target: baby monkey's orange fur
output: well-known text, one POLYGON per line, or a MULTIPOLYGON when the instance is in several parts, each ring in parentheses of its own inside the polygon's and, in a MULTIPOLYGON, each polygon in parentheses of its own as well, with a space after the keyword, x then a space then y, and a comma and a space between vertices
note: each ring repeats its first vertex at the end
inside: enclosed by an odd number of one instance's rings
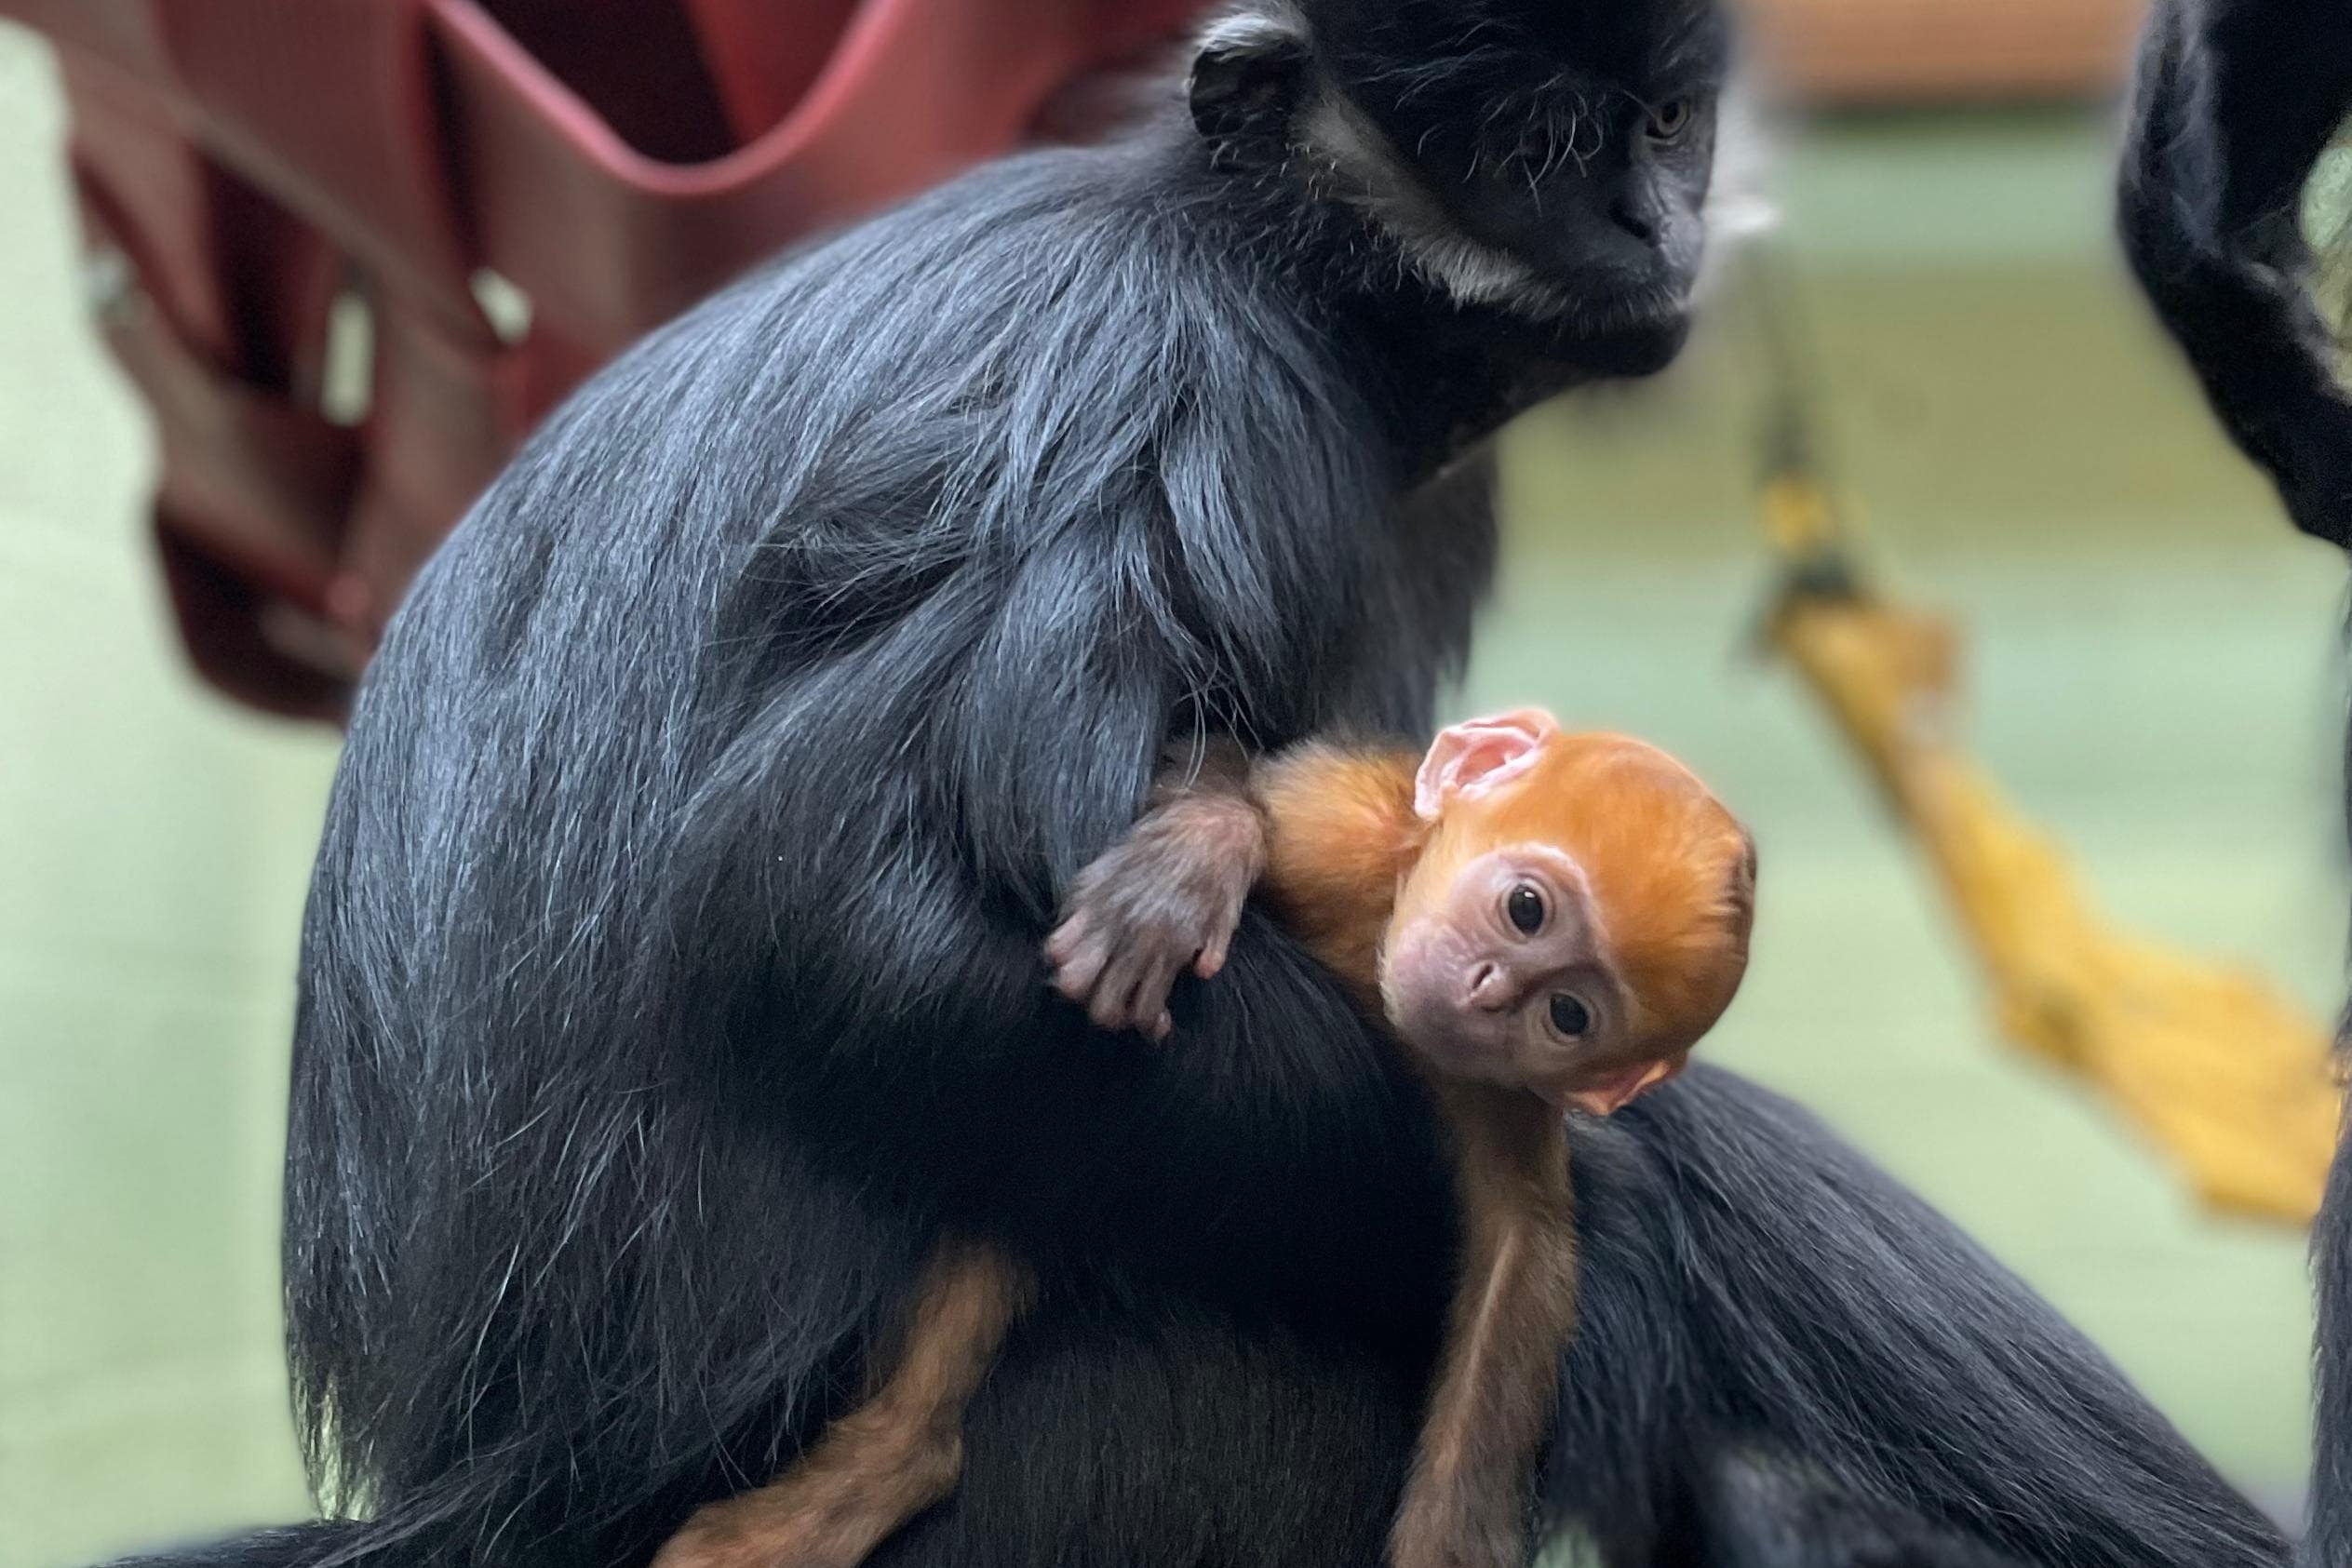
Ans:
MULTIPOLYGON (((1728 1003, 1745 968, 1753 904, 1754 847, 1732 815, 1683 767, 1654 747, 1616 735, 1564 734, 1541 713, 1517 712, 1448 728, 1424 755, 1309 744, 1253 764, 1227 747, 1175 775, 1128 838, 1082 873, 1047 950, 1060 986, 1104 1025, 1166 1033, 1165 997, 1182 970, 1211 977, 1253 889, 1368 1006, 1378 1006, 1432 1091, 1452 1137, 1465 1241, 1440 1365, 1389 1553, 1393 1568, 1501 1568, 1525 1561, 1525 1504, 1575 1313, 1575 1237, 1564 1106, 1606 1113, 1673 1073, 1728 1003)), ((926 1269, 900 1359, 881 1388, 773 1485, 704 1509, 665 1550, 656 1568, 846 1568, 956 1484, 962 1412, 1030 1293, 1027 1269, 996 1247, 944 1242, 926 1269)))

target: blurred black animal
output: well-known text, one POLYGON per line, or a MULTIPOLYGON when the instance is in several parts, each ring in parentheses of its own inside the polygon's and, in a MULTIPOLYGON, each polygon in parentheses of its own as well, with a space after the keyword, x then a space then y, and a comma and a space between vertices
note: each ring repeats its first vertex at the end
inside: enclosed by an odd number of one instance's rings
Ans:
POLYGON ((2119 224, 2127 256, 2167 329, 2179 341, 2229 435, 2273 477, 2297 527, 2340 545, 2352 544, 2352 406, 2332 371, 2337 334, 2314 297, 2315 252, 2304 226, 2303 194, 2313 168, 2352 112, 2352 8, 2319 0, 2159 0, 2144 36, 2119 186, 2119 224))
MULTIPOLYGON (((962 1486, 873 1560, 958 1568, 1358 1568, 1379 1560, 1428 1376, 1454 1227, 1427 1104, 1332 979, 1254 912, 1215 987, 1180 991, 1169 1043, 1099 1032, 1048 989, 1038 952, 1068 879, 1131 824, 1169 740, 1224 734, 1262 748, 1337 727, 1423 734, 1493 564, 1479 442, 1511 414, 1563 386, 1659 369, 1683 342, 1727 40, 1704 0, 1260 0, 1207 33, 1183 108, 1119 146, 1005 162, 780 264, 662 331, 556 416, 423 575, 369 677, 329 817, 305 932, 287 1192, 287 1305, 300 1409, 332 1518, 175 1561, 594 1566, 641 1561, 697 1503, 768 1478, 855 1394, 853 1374, 941 1225, 1004 1238, 1040 1266, 1042 1292, 971 1414, 962 1486)), ((1793 1108, 1727 1075, 1701 1070, 1579 1142, 1585 1298, 1537 1528, 1584 1529, 1614 1564, 2232 1567, 2281 1562, 2283 1544, 2079 1338, 1946 1226, 1793 1108)))
MULTIPOLYGON (((2352 119, 2352 7, 2326 0, 2158 0, 2144 35, 2119 184, 2119 222, 2126 251, 2162 323, 2184 351, 2229 436, 2273 477, 2295 526, 2317 538, 2352 547, 2352 402, 2337 375, 2344 269, 2352 265, 2352 209, 2318 213, 2321 245, 2315 247, 2304 200, 2317 165, 2352 119), (2332 271, 2338 298, 2331 307, 2322 275, 2332 271)), ((2318 1420, 2310 1523, 2300 1560, 2314 1568, 2352 1566, 2352 1144, 2340 1147, 2313 1236, 2319 1314, 2316 1352, 2318 1420)))

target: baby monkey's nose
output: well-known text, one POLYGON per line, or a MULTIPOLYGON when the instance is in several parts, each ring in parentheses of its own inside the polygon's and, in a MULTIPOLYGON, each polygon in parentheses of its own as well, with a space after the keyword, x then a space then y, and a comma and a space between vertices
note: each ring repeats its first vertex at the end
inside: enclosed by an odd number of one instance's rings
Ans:
POLYGON ((1486 960, 1475 965, 1469 977, 1468 998, 1471 1006, 1482 1011, 1502 1012, 1513 1004, 1513 985, 1500 965, 1492 960, 1486 960))

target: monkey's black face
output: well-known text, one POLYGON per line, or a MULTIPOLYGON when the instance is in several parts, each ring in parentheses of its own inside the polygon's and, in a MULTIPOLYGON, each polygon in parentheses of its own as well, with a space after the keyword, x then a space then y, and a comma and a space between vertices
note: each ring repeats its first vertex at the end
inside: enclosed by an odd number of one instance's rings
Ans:
POLYGON ((1383 7, 1335 5, 1327 44, 1336 84, 1401 155, 1400 175, 1418 182, 1462 241, 1452 261, 1463 282, 1484 283, 1500 303, 1596 328, 1657 326, 1684 314, 1706 238, 1702 215, 1714 159, 1717 104, 1727 65, 1727 28, 1714 6, 1685 0, 1469 0, 1436 6, 1406 1, 1383 7), (1489 258, 1483 275, 1468 263, 1481 251, 1489 258), (1407 50, 1422 63, 1399 69, 1407 50))
POLYGON ((1560 311, 1599 326, 1648 324, 1682 312, 1698 272, 1704 238, 1701 208, 1707 192, 1714 136, 1713 95, 1680 91, 1652 102, 1612 88, 1592 94, 1553 87, 1539 102, 1492 123, 1467 114, 1416 124, 1420 115, 1400 114, 1399 145, 1411 148, 1411 165, 1467 238, 1519 261, 1534 281, 1530 302, 1548 295, 1560 311))
POLYGON ((1650 338, 1670 356, 1679 338, 1706 238, 1702 214, 1714 156, 1718 101, 1729 64, 1728 27, 1714 0, 1259 0, 1212 34, 1194 83, 1196 114, 1210 83, 1208 127, 1280 119, 1284 130, 1259 144, 1283 158, 1303 145, 1329 173, 1332 189, 1359 207, 1402 250, 1410 270, 1459 302, 1494 308, 1583 337, 1650 338))

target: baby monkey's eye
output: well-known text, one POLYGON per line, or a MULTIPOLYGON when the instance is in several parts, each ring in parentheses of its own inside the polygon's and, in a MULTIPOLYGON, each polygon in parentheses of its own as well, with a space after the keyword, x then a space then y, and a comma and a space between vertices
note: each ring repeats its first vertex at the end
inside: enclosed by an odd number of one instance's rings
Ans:
POLYGON ((1506 912, 1511 924, 1523 934, 1531 936, 1540 931, 1545 921, 1546 908, 1541 893, 1532 886, 1523 883, 1513 888, 1507 896, 1506 912))
POLYGON ((1593 1025, 1592 1012, 1581 999, 1571 994, 1558 993, 1550 998, 1549 1010, 1550 1021, 1554 1030, 1567 1039, 1580 1039, 1590 1031, 1593 1025))
POLYGON ((1677 97, 1651 109, 1648 114, 1646 132, 1651 139, 1662 142, 1671 142, 1678 140, 1689 127, 1695 116, 1691 101, 1677 97))

